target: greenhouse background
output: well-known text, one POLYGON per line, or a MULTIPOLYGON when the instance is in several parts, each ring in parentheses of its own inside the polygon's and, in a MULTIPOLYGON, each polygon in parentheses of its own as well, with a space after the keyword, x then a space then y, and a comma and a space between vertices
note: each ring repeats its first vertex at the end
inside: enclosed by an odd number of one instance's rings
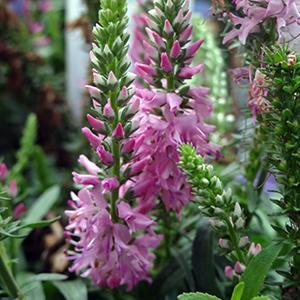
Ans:
POLYGON ((300 0, 4 0, 0 0, 0 299, 36 300, 88 300, 300 300, 300 0))

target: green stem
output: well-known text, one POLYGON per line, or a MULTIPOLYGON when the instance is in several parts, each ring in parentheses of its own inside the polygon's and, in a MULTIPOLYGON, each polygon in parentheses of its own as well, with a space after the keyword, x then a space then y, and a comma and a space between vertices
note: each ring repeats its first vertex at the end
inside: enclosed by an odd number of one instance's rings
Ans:
POLYGON ((20 300, 24 298, 23 297, 11 272, 8 267, 6 262, 4 258, 5 254, 5 250, 3 245, 1 243, 0 246, 0 276, 1 280, 6 287, 8 291, 9 295, 20 300))
POLYGON ((238 239, 235 233, 234 227, 233 227, 231 222, 229 221, 231 220, 226 219, 225 221, 228 227, 229 234, 231 241, 233 244, 234 250, 236 251, 237 257, 241 263, 245 264, 246 262, 244 255, 240 248, 238 243, 238 239))
MULTIPOLYGON (((118 140, 117 139, 113 139, 112 142, 112 152, 114 161, 114 165, 112 170, 113 172, 113 174, 118 180, 120 183, 120 163, 121 165, 120 158, 120 144, 118 140)), ((116 203, 119 197, 119 188, 112 190, 111 201, 111 212, 113 220, 117 220, 116 203)))

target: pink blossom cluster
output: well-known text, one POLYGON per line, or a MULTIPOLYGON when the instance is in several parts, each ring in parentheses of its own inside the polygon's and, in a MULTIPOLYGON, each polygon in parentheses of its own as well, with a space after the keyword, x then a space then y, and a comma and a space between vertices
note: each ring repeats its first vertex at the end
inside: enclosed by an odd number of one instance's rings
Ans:
POLYGON ((274 19, 276 22, 277 31, 280 41, 282 37, 283 29, 294 23, 300 24, 300 14, 297 8, 296 0, 263 0, 259 1, 249 0, 233 0, 233 4, 236 6, 236 10, 242 12, 242 16, 236 14, 230 13, 228 15, 234 27, 224 38, 223 42, 226 43, 236 37, 238 37, 241 43, 245 44, 249 34, 258 32, 261 30, 261 26, 267 19, 274 19))
POLYGON ((121 200, 117 205, 118 217, 117 221, 113 220, 110 211, 110 206, 107 200, 110 191, 116 188, 119 183, 115 178, 107 178, 101 181, 98 176, 100 168, 86 157, 81 154, 79 161, 86 169, 89 174, 85 175, 73 173, 75 182, 84 185, 77 195, 72 192, 72 200, 68 201, 72 210, 65 211, 70 220, 69 224, 66 228, 66 236, 74 246, 74 252, 70 250, 69 257, 74 262, 69 270, 79 272, 83 271, 83 276, 91 277, 96 285, 113 288, 122 285, 127 285, 129 291, 137 283, 143 280, 149 281, 149 271, 153 265, 154 255, 148 250, 151 248, 156 248, 161 240, 160 236, 155 234, 151 227, 156 223, 145 215, 138 212, 127 203, 121 200))
POLYGON ((168 2, 176 13, 173 20, 167 19, 163 11, 157 6, 147 15, 142 15, 143 23, 148 25, 143 29, 147 35, 147 39, 143 39, 142 44, 137 49, 143 47, 143 51, 148 54, 145 62, 138 61, 135 65, 136 72, 150 88, 136 88, 136 95, 141 98, 141 106, 135 120, 140 126, 135 134, 135 138, 143 141, 136 150, 135 159, 140 161, 149 157, 149 162, 139 176, 134 179, 133 188, 139 201, 139 211, 148 212, 156 206, 158 199, 163 202, 167 210, 172 210, 179 214, 184 206, 192 199, 191 190, 183 173, 178 167, 179 155, 178 146, 183 143, 192 143, 201 155, 219 155, 218 148, 209 142, 209 135, 215 128, 204 123, 204 119, 210 116, 213 108, 208 98, 208 89, 203 87, 190 87, 184 83, 186 79, 190 79, 205 68, 202 64, 194 66, 191 65, 193 59, 203 42, 202 39, 190 44, 193 28, 189 23, 191 15, 189 8, 189 1, 185 1, 184 6, 176 11, 174 3, 168 2), (161 27, 153 21, 153 16, 163 19, 161 27))

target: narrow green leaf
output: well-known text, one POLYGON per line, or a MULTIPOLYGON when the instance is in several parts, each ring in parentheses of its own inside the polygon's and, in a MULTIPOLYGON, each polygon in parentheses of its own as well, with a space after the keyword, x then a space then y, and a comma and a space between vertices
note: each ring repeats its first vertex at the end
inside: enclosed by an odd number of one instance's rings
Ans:
POLYGON ((185 293, 181 295, 176 299, 181 300, 221 300, 218 297, 207 294, 201 293, 185 293))
POLYGON ((57 221, 61 218, 59 215, 58 217, 48 220, 44 220, 39 222, 33 223, 25 224, 20 227, 20 229, 27 228, 40 228, 45 227, 57 221))
MULTIPOLYGON (((24 224, 32 224, 40 222, 44 216, 48 213, 51 208, 55 203, 58 199, 60 194, 60 187, 58 186, 52 186, 43 193, 30 208, 25 216, 23 220, 24 224)), ((26 232, 28 234, 31 232, 32 228, 28 228, 27 227, 26 232)))
POLYGON ((251 260, 249 264, 241 278, 241 281, 245 282, 245 287, 243 295, 241 300, 250 300, 258 294, 263 285, 266 276, 272 265, 279 253, 282 248, 282 245, 273 243, 264 249, 256 256, 251 260))
POLYGON ((259 296, 252 298, 252 300, 270 300, 270 298, 266 296, 259 296))
POLYGON ((52 281, 52 284, 62 293, 66 300, 87 300, 87 289, 85 284, 81 280, 77 279, 78 280, 68 281, 52 281))
POLYGON ((231 299, 232 300, 240 300, 243 294, 245 286, 245 283, 243 282, 241 282, 235 286, 231 299))
POLYGON ((68 277, 65 275, 57 273, 39 273, 41 274, 34 275, 28 278, 28 282, 33 281, 47 281, 66 280, 68 277))

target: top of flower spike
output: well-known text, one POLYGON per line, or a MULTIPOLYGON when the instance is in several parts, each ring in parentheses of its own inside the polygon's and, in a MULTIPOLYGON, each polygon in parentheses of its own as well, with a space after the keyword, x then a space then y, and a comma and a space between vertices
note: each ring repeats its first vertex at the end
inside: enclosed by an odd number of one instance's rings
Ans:
POLYGON ((158 88, 165 88, 169 91, 175 91, 177 88, 182 87, 184 79, 188 79, 197 73, 203 71, 203 66, 199 65, 194 67, 190 67, 193 58, 203 41, 201 40, 188 46, 192 33, 192 26, 190 25, 191 13, 189 9, 189 0, 170 0, 166 1, 158 0, 154 2, 154 7, 148 14, 146 32, 148 36, 148 40, 144 42, 144 46, 150 57, 151 65, 141 64, 136 64, 136 70, 138 74, 142 76, 147 83, 158 88))

